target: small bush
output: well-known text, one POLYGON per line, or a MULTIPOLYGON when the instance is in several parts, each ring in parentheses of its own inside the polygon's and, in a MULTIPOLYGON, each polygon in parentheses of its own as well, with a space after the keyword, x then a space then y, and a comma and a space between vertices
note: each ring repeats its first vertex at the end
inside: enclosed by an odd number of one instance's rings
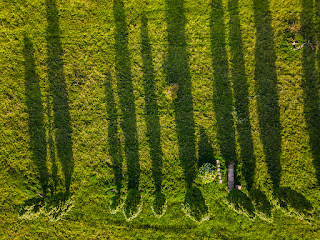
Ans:
POLYGON ((180 86, 176 83, 174 83, 172 84, 163 91, 168 99, 171 100, 175 100, 177 98, 177 94, 179 87, 180 86))
POLYGON ((210 163, 205 163, 199 170, 199 176, 201 177, 203 184, 206 184, 215 181, 215 178, 216 180, 218 174, 216 170, 214 165, 210 163))

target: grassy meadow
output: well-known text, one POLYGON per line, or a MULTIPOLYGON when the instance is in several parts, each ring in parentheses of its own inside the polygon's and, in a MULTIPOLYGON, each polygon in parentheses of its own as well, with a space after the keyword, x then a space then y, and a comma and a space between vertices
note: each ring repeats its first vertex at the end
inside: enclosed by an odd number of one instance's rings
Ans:
POLYGON ((320 239, 320 0, 66 0, 1 0, 0 6, 0 239, 262 239, 320 239), (201 178, 201 167, 208 163, 214 164, 220 158, 223 184, 213 182, 205 183, 201 178), (226 187, 227 165, 235 161, 235 182, 243 188, 227 192, 226 187))

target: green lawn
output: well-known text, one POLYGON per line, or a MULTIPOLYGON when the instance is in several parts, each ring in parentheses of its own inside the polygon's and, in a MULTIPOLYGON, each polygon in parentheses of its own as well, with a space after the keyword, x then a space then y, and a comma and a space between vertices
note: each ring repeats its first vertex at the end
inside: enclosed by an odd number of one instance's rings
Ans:
POLYGON ((320 239, 320 33, 320 0, 99 0, 1 0, 0 5, 0 204, 0 239, 262 239, 320 239), (215 163, 216 158, 221 160, 224 185, 213 182, 204 184, 199 175, 199 168, 205 163, 215 163), (242 190, 225 191, 226 167, 233 160, 236 164, 236 184, 241 184, 242 190), (33 205, 40 215, 33 220, 22 219, 24 207, 33 205), (300 49, 293 50, 292 38, 298 42, 300 49), (61 221, 51 221, 61 216, 61 221), (42 199, 37 193, 46 195, 42 199))

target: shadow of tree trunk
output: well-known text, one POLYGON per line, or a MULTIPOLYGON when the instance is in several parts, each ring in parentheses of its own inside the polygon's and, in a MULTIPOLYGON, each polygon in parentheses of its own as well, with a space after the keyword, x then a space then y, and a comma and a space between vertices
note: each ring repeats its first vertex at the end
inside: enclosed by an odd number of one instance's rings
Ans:
POLYGON ((185 26, 186 22, 184 4, 184 0, 166 0, 168 40, 168 52, 166 64, 166 80, 168 84, 177 84, 178 88, 177 97, 174 101, 175 120, 178 139, 179 151, 179 156, 184 173, 186 188, 186 192, 183 205, 184 206, 183 210, 190 218, 199 223, 200 223, 206 219, 208 215, 208 207, 200 189, 192 186, 196 177, 197 171, 197 163, 195 145, 195 137, 193 107, 193 102, 191 90, 191 79, 188 60, 187 45, 185 34, 185 26))
POLYGON ((233 161, 237 162, 235 142, 235 134, 233 114, 233 99, 230 79, 229 78, 229 66, 226 48, 224 14, 223 8, 221 0, 211 1, 211 14, 210 19, 212 60, 214 71, 213 88, 214 86, 213 100, 215 115, 217 123, 217 136, 222 155, 226 161, 226 164, 233 161))
POLYGON ((176 127, 177 131, 179 148, 179 155, 184 172, 186 184, 188 188, 192 185, 196 176, 196 172, 197 162, 195 150, 195 137, 193 109, 193 103, 191 91, 191 79, 188 61, 187 44, 185 36, 185 27, 186 21, 184 11, 184 0, 166 0, 167 14, 168 44, 168 52, 166 66, 166 71, 167 73, 166 80, 168 84, 178 84, 179 88, 177 94, 177 99, 174 100, 174 106, 176 127))
POLYGON ((276 54, 274 48, 274 40, 273 30, 271 24, 271 19, 272 21, 268 0, 253 0, 256 33, 255 58, 255 78, 256 95, 261 138, 263 145, 263 149, 268 169, 274 189, 279 188, 281 173, 280 155, 281 153, 281 136, 280 111, 278 102, 279 98, 278 95, 276 65, 276 54))
POLYGON ((140 170, 138 147, 138 140, 136 119, 135 106, 135 102, 133 90, 132 77, 130 62, 130 54, 128 48, 128 33, 126 20, 124 6, 123 2, 120 0, 114 0, 113 10, 116 27, 115 32, 115 46, 116 54, 115 61, 116 73, 118 84, 118 93, 120 101, 120 106, 122 113, 121 126, 124 134, 125 142, 125 151, 128 173, 128 189, 133 189, 138 190, 139 186, 140 170))
MULTIPOLYGON (((317 183, 320 185, 320 96, 319 98, 320 82, 319 69, 315 66, 318 60, 318 68, 320 63, 320 46, 318 46, 318 57, 315 50, 308 45, 303 48, 302 58, 303 76, 302 86, 304 99, 304 115, 306 120, 308 133, 309 133, 309 142, 313 158, 313 162, 316 172, 317 183)), ((320 32, 319 22, 320 14, 320 1, 316 1, 314 6, 314 1, 310 0, 303 0, 302 5, 303 9, 301 15, 301 22, 302 32, 304 39, 304 43, 309 41, 313 44, 320 40, 319 38, 320 32), (317 24, 313 24, 315 20, 317 24)))
POLYGON ((122 175, 122 162, 121 145, 119 136, 118 125, 118 116, 116 104, 114 98, 112 85, 111 81, 112 81, 111 75, 108 71, 105 81, 105 90, 107 106, 108 120, 108 139, 109 151, 111 158, 112 162, 112 166, 114 173, 115 178, 115 182, 118 193, 120 193, 122 185, 123 176, 122 175))
POLYGON ((54 134, 57 152, 57 156, 61 163, 65 179, 65 188, 66 194, 69 194, 72 175, 74 167, 72 145, 72 138, 71 136, 72 132, 71 119, 69 110, 68 95, 63 66, 63 58, 62 60, 63 50, 61 44, 60 38, 59 15, 55 0, 46 0, 47 20, 47 30, 46 34, 48 55, 47 60, 47 65, 48 77, 50 88, 50 93, 52 97, 54 134))
POLYGON ((44 122, 44 112, 42 103, 42 99, 38 75, 36 74, 34 54, 34 50, 33 45, 30 39, 26 36, 24 36, 24 49, 25 81, 26 102, 28 115, 28 123, 30 139, 30 147, 32 151, 32 159, 37 167, 39 173, 40 179, 40 183, 42 188, 43 194, 46 194, 48 189, 48 179, 49 181, 47 162, 46 164, 47 150, 47 145, 44 122))
POLYGON ((148 30, 148 20, 144 12, 141 18, 141 50, 143 62, 143 79, 145 94, 145 114, 147 126, 147 135, 150 147, 150 153, 152 164, 152 172, 155 185, 156 191, 161 191, 162 179, 162 160, 163 154, 161 146, 161 136, 159 115, 158 108, 157 97, 155 91, 155 84, 154 69, 150 42, 148 30))
POLYGON ((247 188, 250 190, 254 182, 256 160, 254 154, 253 139, 252 141, 251 126, 249 116, 249 105, 248 90, 249 86, 245 68, 245 63, 243 53, 243 47, 239 15, 239 0, 230 0, 228 4, 228 10, 230 14, 229 29, 231 56, 231 80, 233 83, 233 89, 235 101, 236 121, 236 126, 239 136, 240 152, 240 156, 243 166, 242 165, 244 179, 247 185, 247 188))
POLYGON ((51 168, 52 186, 51 188, 52 192, 56 192, 58 187, 58 183, 60 179, 58 175, 58 169, 56 155, 56 148, 54 138, 54 129, 52 113, 52 107, 50 101, 50 96, 47 96, 46 102, 47 108, 48 126, 47 133, 48 131, 47 138, 49 150, 49 158, 51 162, 52 166, 51 168))

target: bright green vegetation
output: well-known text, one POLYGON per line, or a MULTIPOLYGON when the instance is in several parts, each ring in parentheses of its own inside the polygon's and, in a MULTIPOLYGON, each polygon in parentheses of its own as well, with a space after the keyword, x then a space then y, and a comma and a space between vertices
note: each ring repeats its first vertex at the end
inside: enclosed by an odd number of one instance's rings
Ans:
POLYGON ((320 0, 314 0, 118 0, 1 0, 0 5, 0 199, 0 239, 266 239, 320 239, 320 187, 320 0), (215 164, 215 159, 220 159, 224 185, 218 185, 217 181, 206 183, 198 174, 199 168, 206 163, 215 164), (236 162, 236 184, 242 184, 242 190, 226 191, 226 167, 230 161, 236 162), (306 45, 298 50, 293 50, 292 39, 306 45))

